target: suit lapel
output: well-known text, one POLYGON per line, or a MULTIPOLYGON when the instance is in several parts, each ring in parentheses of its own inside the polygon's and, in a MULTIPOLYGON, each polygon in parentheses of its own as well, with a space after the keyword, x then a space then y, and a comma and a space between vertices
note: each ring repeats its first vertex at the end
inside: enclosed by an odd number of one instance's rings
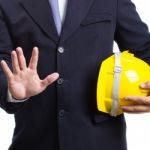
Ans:
POLYGON ((60 40, 60 42, 64 42, 79 26, 82 20, 86 15, 93 1, 94 0, 68 0, 68 3, 66 15, 64 25, 63 24, 60 40))
MULTIPOLYGON (((48 0, 19 0, 22 6, 33 19, 37 24, 45 33, 47 35, 56 43, 58 43, 59 39, 59 36, 57 32, 53 17, 51 8, 49 4, 48 0)), ((81 22, 86 15, 93 1, 94 0, 68 0, 68 3, 66 15, 60 38, 60 42, 64 42, 79 26, 81 22)))
POLYGON ((37 24, 45 33, 47 35, 56 43, 58 42, 59 38, 55 25, 53 17, 51 8, 49 4, 48 0, 20 0, 23 7, 27 12, 33 19, 37 24))

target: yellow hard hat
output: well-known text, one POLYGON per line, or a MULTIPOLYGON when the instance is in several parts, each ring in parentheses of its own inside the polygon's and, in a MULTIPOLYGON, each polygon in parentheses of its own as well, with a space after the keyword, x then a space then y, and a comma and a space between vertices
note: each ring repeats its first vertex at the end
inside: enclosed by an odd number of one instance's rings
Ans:
POLYGON ((125 101, 124 98, 126 96, 144 96, 148 95, 149 90, 145 90, 140 88, 140 84, 147 81, 150 81, 150 68, 148 64, 142 60, 136 57, 131 53, 127 51, 121 52, 123 53, 118 52, 106 59, 102 62, 99 74, 97 86, 97 102, 98 110, 103 112, 108 113, 113 116, 115 116, 123 113, 119 106, 126 105, 133 105, 133 102, 125 101))

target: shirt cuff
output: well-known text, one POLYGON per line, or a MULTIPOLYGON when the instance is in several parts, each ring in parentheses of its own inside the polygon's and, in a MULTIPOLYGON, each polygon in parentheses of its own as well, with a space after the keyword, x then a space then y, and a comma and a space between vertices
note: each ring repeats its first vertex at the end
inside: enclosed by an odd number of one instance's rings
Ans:
POLYGON ((20 100, 18 100, 12 97, 12 96, 9 90, 7 90, 7 102, 17 103, 21 103, 27 101, 29 98, 24 99, 20 100))

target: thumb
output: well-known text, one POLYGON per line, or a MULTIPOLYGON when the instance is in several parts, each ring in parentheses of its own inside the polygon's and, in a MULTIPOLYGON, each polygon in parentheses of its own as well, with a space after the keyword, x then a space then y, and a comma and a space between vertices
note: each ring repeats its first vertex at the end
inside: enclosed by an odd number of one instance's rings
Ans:
POLYGON ((58 79, 59 75, 58 73, 54 73, 49 75, 43 80, 42 81, 42 85, 46 87, 51 84, 58 79))
POLYGON ((146 82, 145 82, 140 85, 140 86, 142 89, 146 89, 150 90, 150 81, 146 82))

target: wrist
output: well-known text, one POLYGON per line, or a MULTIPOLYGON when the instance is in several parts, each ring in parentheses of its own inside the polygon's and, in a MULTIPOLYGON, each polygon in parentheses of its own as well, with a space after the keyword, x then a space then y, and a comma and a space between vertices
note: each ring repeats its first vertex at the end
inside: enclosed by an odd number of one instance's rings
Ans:
POLYGON ((13 97, 8 88, 7 93, 7 101, 10 102, 18 103, 27 101, 29 98, 30 97, 22 99, 17 99, 13 97))

